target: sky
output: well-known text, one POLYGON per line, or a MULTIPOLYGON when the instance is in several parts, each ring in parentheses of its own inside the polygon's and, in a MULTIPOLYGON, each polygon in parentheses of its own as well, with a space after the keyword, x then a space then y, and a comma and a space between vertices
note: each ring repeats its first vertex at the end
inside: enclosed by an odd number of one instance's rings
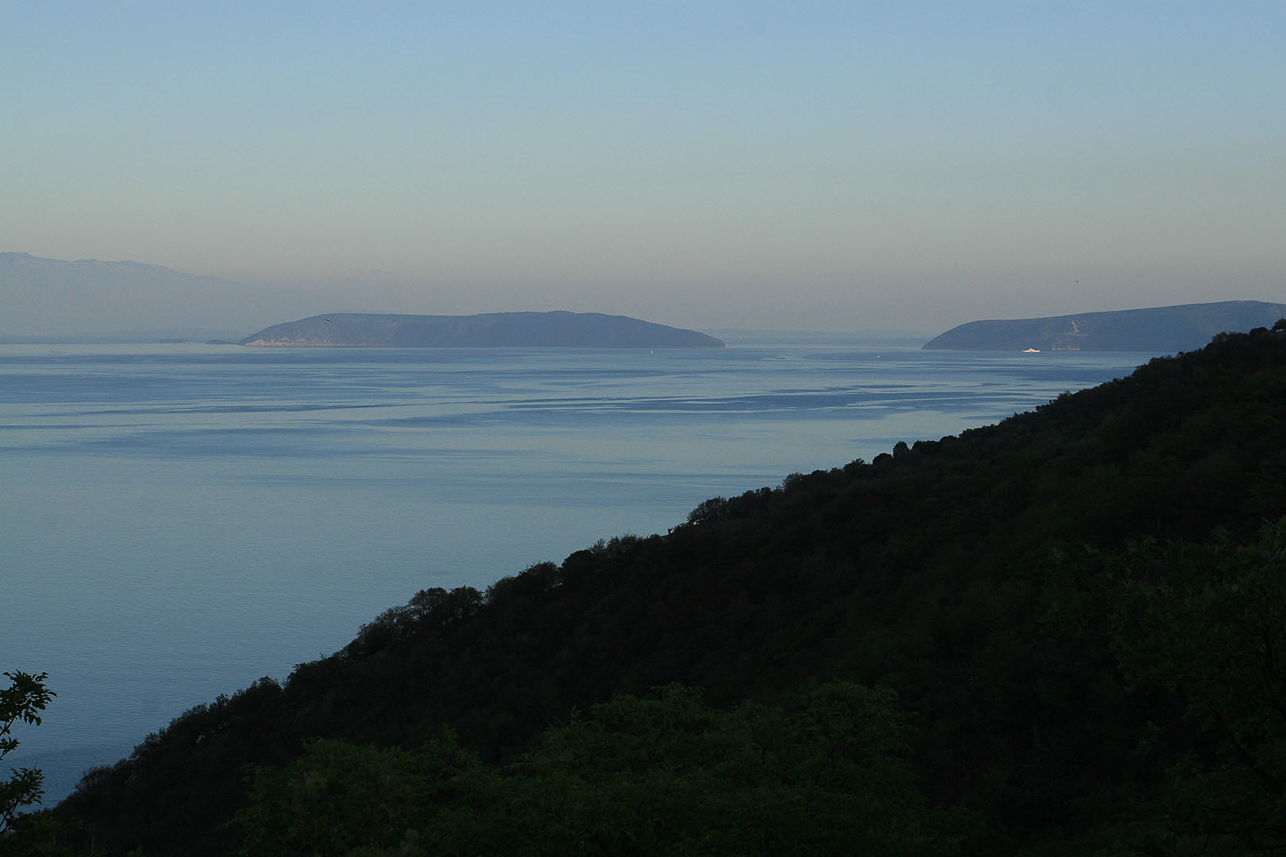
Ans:
POLYGON ((1286 300, 1286 2, 981 3, 563 2, 0 2, 0 249, 59 259, 131 260, 274 287, 288 286, 373 311, 444 313, 563 309, 626 314, 683 327, 936 332, 972 319, 1039 316, 1229 299, 1286 300))

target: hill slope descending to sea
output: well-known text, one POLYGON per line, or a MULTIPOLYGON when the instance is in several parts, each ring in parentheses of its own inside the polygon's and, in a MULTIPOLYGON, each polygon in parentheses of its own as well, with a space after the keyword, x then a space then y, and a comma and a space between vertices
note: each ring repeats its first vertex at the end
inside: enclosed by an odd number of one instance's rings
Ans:
POLYGON ((1027 350, 1134 351, 1161 353, 1198 349, 1220 332, 1245 332, 1256 327, 1269 326, 1286 314, 1286 305, 1253 301, 1226 301, 1220 302, 1107 312, 1099 312, 1043 318, 974 321, 953 328, 924 344, 925 349, 1020 351, 1027 350))
MULTIPOLYGON (((881 821, 860 821, 873 854, 1266 854, 1286 843, 1280 784, 1286 780, 1286 718, 1274 701, 1286 698, 1286 682, 1275 656, 1286 643, 1286 471, 1286 322, 1245 334, 1221 334, 1203 350, 1152 360, 1128 377, 1057 400, 1001 423, 785 480, 782 486, 704 502, 666 536, 615 538, 476 590, 429 589, 371 621, 343 651, 297 668, 283 686, 269 680, 187 712, 117 765, 92 772, 57 811, 110 853, 184 854, 273 853, 262 837, 330 839, 329 853, 455 853, 433 845, 455 830, 487 831, 530 816, 529 835, 572 835, 581 853, 609 853, 618 832, 641 854, 668 853, 656 830, 683 830, 683 818, 632 817, 636 801, 658 806, 675 782, 687 790, 677 815, 738 793, 754 797, 732 809, 796 819, 853 797, 888 810, 881 821), (686 774, 650 751, 662 739, 690 749, 703 734, 718 739, 706 766, 686 774), (655 704, 624 701, 593 710, 614 694, 644 695, 673 682, 700 689, 705 703, 736 715, 729 727, 671 688, 655 704), (678 733, 638 720, 639 705, 680 705, 678 733), (773 755, 783 729, 823 748, 815 756, 773 755), (618 770, 605 742, 612 735, 634 748, 618 770), (633 795, 596 815, 584 816, 600 795, 633 795), (774 721, 742 700, 798 714, 774 721), (252 795, 243 781, 247 764, 264 766, 252 795), (429 748, 415 758, 362 747, 429 748), (599 718, 579 730, 574 710, 599 718), (832 679, 860 689, 832 693, 832 679), (304 744, 318 737, 354 746, 304 744)), ((803 846, 772 838, 740 843, 741 853, 805 853, 803 846)), ((691 841, 689 853, 721 853, 691 841)))
POLYGON ((704 334, 621 316, 559 311, 549 312, 490 313, 466 316, 451 316, 344 313, 316 316, 300 320, 274 325, 245 338, 240 344, 254 346, 470 347, 723 347, 724 343, 704 334))

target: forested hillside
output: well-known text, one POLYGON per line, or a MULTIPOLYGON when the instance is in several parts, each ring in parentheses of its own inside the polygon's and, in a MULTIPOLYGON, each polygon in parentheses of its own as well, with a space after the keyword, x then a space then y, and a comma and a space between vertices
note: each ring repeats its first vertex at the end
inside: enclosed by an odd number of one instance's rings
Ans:
POLYGON ((1153 360, 1130 376, 954 438, 898 446, 874 460, 787 478, 780 487, 706 501, 666 536, 616 538, 500 581, 487 589, 427 590, 370 622, 342 652, 298 667, 282 687, 269 680, 186 713, 115 766, 92 772, 56 815, 81 833, 59 833, 59 841, 119 854, 141 845, 144 854, 288 853, 383 854, 727 853, 1016 854, 1267 854, 1286 846, 1286 685, 1280 660, 1286 629, 1286 323, 1217 338, 1204 350, 1153 360))

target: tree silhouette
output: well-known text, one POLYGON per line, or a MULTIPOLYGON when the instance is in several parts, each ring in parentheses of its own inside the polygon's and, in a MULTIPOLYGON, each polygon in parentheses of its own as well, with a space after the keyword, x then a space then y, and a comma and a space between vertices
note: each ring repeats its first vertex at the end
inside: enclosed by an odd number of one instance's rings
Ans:
MULTIPOLYGON (((16 671, 2 673, 10 682, 10 686, 0 691, 0 760, 20 744, 11 735, 12 727, 18 722, 39 725, 41 721, 39 714, 55 694, 45 687, 46 672, 36 675, 16 671)), ((43 796, 43 774, 39 769, 21 768, 12 771, 10 778, 0 784, 0 834, 8 831, 20 807, 39 802, 43 796)))

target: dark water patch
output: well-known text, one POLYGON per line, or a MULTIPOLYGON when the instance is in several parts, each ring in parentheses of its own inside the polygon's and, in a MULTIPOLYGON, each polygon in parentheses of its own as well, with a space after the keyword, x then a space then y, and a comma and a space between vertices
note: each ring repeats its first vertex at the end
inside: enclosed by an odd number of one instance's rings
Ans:
POLYGON ((266 456, 276 458, 299 458, 332 455, 342 450, 347 455, 363 456, 373 451, 343 449, 342 443, 328 447, 321 441, 342 436, 348 437, 350 433, 325 426, 302 428, 281 427, 142 431, 78 442, 63 442, 62 446, 76 446, 91 454, 128 454, 133 456, 201 458, 227 456, 266 456))
MULTIPOLYGON (((199 406, 185 405, 161 405, 144 407, 48 412, 37 415, 48 418, 87 416, 151 416, 203 414, 217 415, 234 414, 280 414, 371 409, 383 409, 399 407, 401 403, 384 402, 372 403, 355 403, 323 402, 298 404, 248 404, 226 403, 199 406)), ((61 422, 57 428, 64 428, 61 422)))
POLYGON ((736 413, 751 412, 761 415, 781 413, 793 416, 819 411, 846 413, 854 409, 880 407, 901 411, 929 409, 947 412, 975 409, 1005 402, 1028 402, 1029 398, 1014 394, 988 395, 918 391, 908 386, 894 389, 868 390, 775 392, 762 394, 713 398, 652 397, 631 399, 532 401, 507 404, 506 411, 548 411, 574 413, 623 411, 632 412, 660 411, 670 413, 736 413))

